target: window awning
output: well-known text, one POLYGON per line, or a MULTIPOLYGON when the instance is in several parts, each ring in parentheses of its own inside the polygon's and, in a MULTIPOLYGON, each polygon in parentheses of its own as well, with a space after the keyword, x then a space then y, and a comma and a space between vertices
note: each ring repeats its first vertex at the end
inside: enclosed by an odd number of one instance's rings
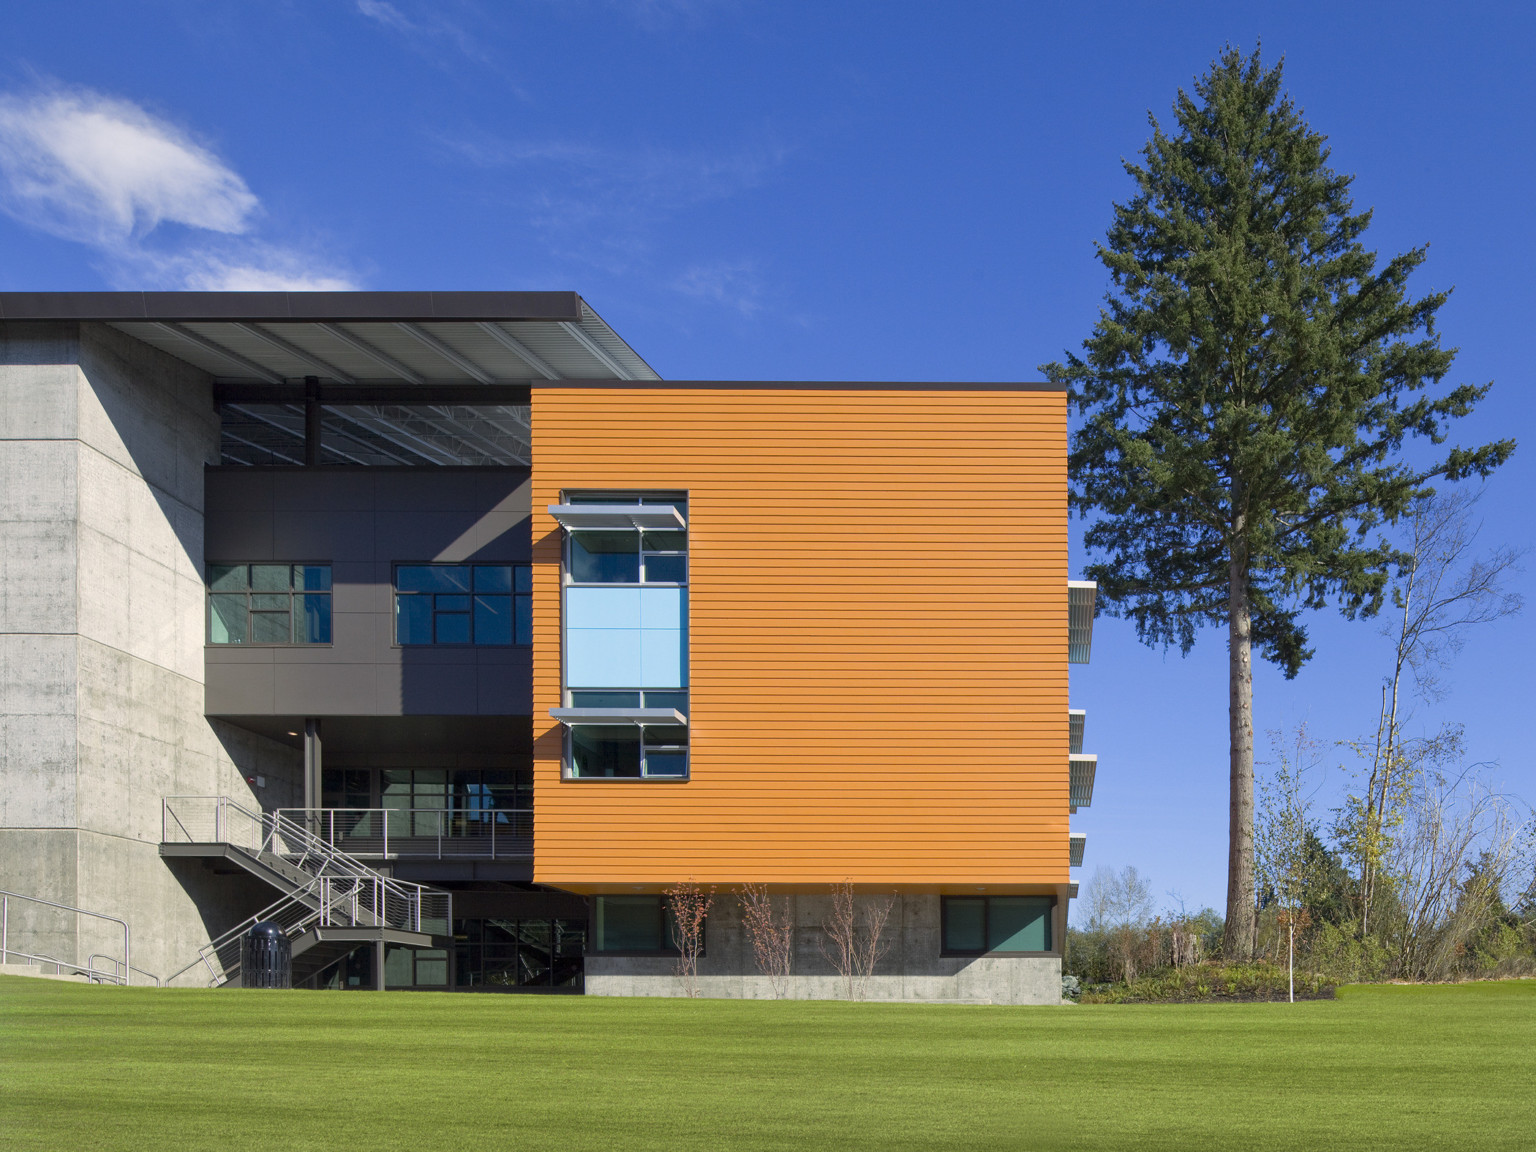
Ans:
POLYGON ((686 518, 679 508, 666 504, 561 504, 548 506, 549 514, 567 529, 619 529, 678 530, 687 528, 686 518))
POLYGON ((1096 581, 1068 581, 1069 603, 1069 634, 1068 659, 1070 663, 1088 663, 1090 659, 1096 594, 1096 581))
POLYGON ((550 716, 568 726, 585 725, 688 725, 687 716, 674 708, 567 707, 550 709, 550 716))
POLYGON ((1074 754, 1069 756, 1069 806, 1073 812, 1079 807, 1091 806, 1096 770, 1097 755, 1074 754))
POLYGON ((1074 755, 1082 753, 1086 712, 1082 710, 1069 710, 1069 752, 1074 755))
POLYGON ((1086 842, 1086 833, 1070 833, 1069 838, 1069 863, 1071 867, 1082 867, 1086 842))

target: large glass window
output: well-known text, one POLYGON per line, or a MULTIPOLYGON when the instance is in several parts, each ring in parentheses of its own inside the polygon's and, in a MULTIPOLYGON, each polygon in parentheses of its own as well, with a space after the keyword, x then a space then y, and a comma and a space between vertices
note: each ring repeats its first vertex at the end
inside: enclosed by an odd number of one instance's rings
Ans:
POLYGON ((209 565, 208 643, 216 645, 265 645, 330 644, 332 639, 331 567, 327 564, 251 563, 209 565))
POLYGON ((593 952, 677 955, 675 924, 668 901, 661 895, 602 895, 594 898, 593 952))
POLYGON ((978 955, 990 953, 1048 952, 1052 950, 1052 917, 1055 905, 1054 899, 1048 896, 989 896, 965 897, 951 896, 942 898, 943 952, 956 955, 978 955))
POLYGON ((583 920, 555 919, 514 919, 489 917, 454 920, 455 955, 455 983, 457 987, 535 990, 545 988, 580 991, 582 984, 587 925, 583 920))
POLYGON ((531 643, 532 624, 531 567, 526 565, 467 565, 423 564, 396 566, 396 641, 401 645, 525 645, 531 643))

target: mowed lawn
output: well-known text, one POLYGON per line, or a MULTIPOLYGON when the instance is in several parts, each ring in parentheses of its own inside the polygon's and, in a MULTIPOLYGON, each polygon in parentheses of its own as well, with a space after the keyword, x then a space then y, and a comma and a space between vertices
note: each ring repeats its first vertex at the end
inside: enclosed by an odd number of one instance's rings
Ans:
POLYGON ((200 1150, 400 1150, 767 1149, 1363 1149, 1536 1148, 1536 981, 1432 987, 1352 987, 1335 1001, 1284 1005, 1005 1007, 465 995, 115 989, 0 977, 0 1148, 177 1152, 200 1150))

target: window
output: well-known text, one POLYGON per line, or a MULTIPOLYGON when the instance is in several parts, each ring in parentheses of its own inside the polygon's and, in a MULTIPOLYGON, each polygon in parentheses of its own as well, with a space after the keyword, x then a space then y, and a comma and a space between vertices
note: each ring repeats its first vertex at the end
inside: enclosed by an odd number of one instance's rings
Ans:
POLYGON ((531 567, 526 565, 429 565, 397 565, 395 575, 396 599, 396 640, 399 645, 525 645, 531 643, 531 567))
POLYGON ((582 985, 587 923, 583 920, 487 918, 455 919, 455 985, 464 988, 525 989, 555 988, 579 992, 582 985))
POLYGON ((1018 896, 960 897, 950 896, 942 900, 943 952, 950 955, 980 955, 988 953, 1048 952, 1052 950, 1052 917, 1056 901, 1050 896, 1018 896))
POLYGON ((680 530, 672 531, 576 530, 569 533, 570 542, 568 571, 572 583, 621 584, 640 583, 679 585, 687 583, 687 532, 680 530))
POLYGON ((661 895, 602 895, 594 898, 593 952, 602 953, 676 955, 678 950, 675 938, 674 921, 668 901, 661 895))
POLYGON ((330 644, 332 639, 331 567, 327 564, 254 563, 209 565, 208 643, 215 645, 269 645, 330 644))
MULTIPOLYGON (((688 533, 684 530, 651 530, 578 529, 568 533, 567 574, 570 584, 642 584, 685 585, 687 581, 688 533)), ((584 493, 565 497, 570 504, 652 504, 676 506, 686 517, 687 499, 685 494, 584 493)))
MULTIPOLYGON (((567 755, 570 778, 686 779, 688 775, 688 727, 674 724, 644 725, 607 725, 575 724, 569 729, 567 755)), ((571 707, 632 708, 671 708, 688 715, 688 692, 672 690, 574 690, 570 692, 571 707)))

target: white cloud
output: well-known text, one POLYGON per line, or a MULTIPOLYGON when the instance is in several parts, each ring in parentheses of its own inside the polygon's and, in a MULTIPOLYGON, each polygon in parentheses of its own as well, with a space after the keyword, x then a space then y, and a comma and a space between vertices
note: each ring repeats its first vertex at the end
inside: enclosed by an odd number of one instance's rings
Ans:
POLYGON ((320 267, 302 252, 249 237, 261 205, 241 176, 185 131, 131 103, 85 89, 52 89, 30 95, 0 95, 0 210, 32 228, 93 247, 101 253, 113 278, 126 287, 290 287, 348 285, 347 279, 320 267), (156 248, 152 235, 165 224, 182 226, 193 233, 156 248), (196 233, 213 234, 206 240, 196 239, 196 233))
POLYGON ((25 222, 66 238, 101 243, 144 234, 166 221, 226 234, 244 233, 259 203, 239 176, 174 126, 156 119, 132 104, 87 92, 51 93, 29 98, 0 97, 0 168, 6 180, 5 208, 25 222))

